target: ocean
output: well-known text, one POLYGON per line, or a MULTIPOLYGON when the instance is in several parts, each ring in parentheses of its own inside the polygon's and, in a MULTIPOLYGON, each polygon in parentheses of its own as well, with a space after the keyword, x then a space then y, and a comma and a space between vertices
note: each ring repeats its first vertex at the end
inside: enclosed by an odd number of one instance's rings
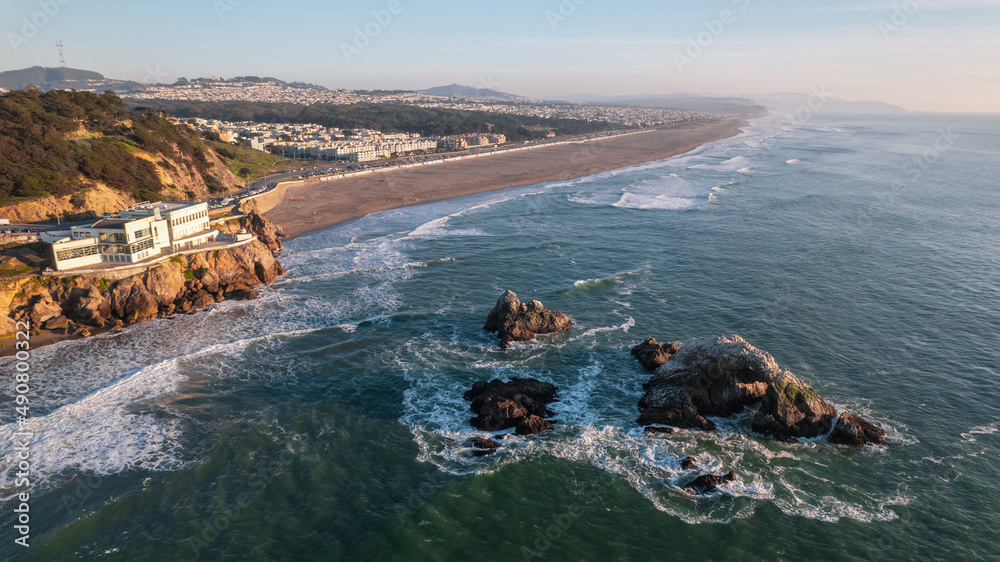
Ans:
MULTIPOLYGON (((31 431, 30 550, 14 544, 16 458, 13 398, 4 397, 0 481, 5 522, 0 557, 33 560, 643 560, 676 557, 694 560, 967 560, 1000 558, 1000 194, 1000 116, 914 114, 888 117, 843 115, 798 121, 775 115, 755 121, 739 135, 673 158, 585 177, 382 212, 288 242, 280 260, 289 272, 250 303, 225 302, 205 312, 148 322, 117 332, 31 351, 31 416, 20 430, 31 431), (889 432, 885 447, 854 449, 813 441, 789 445, 762 438, 749 430, 750 410, 721 421, 717 432, 681 431, 665 439, 646 439, 635 422, 643 385, 649 378, 628 351, 650 335, 664 342, 738 333, 819 391, 831 403, 874 420, 889 432), (512 440, 494 457, 471 456, 472 413, 461 395, 477 380, 535 377, 558 385, 554 432, 512 440), (481 324, 506 288, 571 316, 572 330, 501 350, 481 324), (734 471, 740 479, 707 496, 692 496, 681 487, 696 474, 679 468, 685 456, 695 456, 706 472, 734 471)), ((13 393, 14 359, 1 362, 13 393)), ((578 163, 602 148, 581 144, 578 163)))

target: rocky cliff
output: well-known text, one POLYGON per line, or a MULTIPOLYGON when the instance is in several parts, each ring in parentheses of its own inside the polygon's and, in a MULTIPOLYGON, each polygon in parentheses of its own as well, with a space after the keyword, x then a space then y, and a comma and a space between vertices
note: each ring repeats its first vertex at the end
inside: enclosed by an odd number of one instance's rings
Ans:
POLYGON ((36 276, 8 280, 0 284, 0 310, 8 311, 7 316, 0 316, 0 336, 13 335, 17 321, 29 322, 31 330, 51 330, 57 333, 86 335, 94 329, 115 329, 124 325, 177 313, 192 312, 227 299, 244 300, 258 297, 254 287, 274 281, 284 271, 269 248, 258 240, 233 248, 179 255, 136 274, 119 279, 107 279, 95 274, 72 277, 48 277, 36 276))

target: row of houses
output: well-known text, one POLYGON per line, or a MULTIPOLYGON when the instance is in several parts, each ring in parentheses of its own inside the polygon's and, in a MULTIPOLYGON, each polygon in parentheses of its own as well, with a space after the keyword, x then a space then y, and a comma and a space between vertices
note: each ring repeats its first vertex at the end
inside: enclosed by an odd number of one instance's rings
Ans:
POLYGON ((90 225, 78 226, 65 230, 40 233, 40 240, 51 244, 54 269, 61 271, 69 269, 94 266, 103 263, 122 264, 135 263, 167 253, 192 249, 217 239, 219 231, 212 229, 209 223, 207 202, 196 203, 162 201, 154 203, 143 203, 122 211, 117 215, 108 215, 90 225))
POLYGON ((332 161, 367 162, 391 157, 395 155, 407 155, 422 151, 433 151, 438 147, 438 143, 435 139, 413 138, 407 138, 376 142, 354 142, 350 141, 321 144, 315 143, 304 144, 298 143, 283 143, 278 145, 282 156, 287 158, 308 159, 320 159, 332 161))

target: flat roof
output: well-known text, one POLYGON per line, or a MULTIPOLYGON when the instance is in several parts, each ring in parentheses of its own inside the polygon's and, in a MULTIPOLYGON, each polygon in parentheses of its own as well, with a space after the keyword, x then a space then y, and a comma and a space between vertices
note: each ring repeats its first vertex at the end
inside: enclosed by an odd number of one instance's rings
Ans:
POLYGON ((160 202, 149 203, 134 207, 129 210, 145 210, 158 209, 162 211, 172 211, 204 204, 207 205, 207 202, 189 202, 167 201, 158 201, 160 202))
POLYGON ((120 220, 102 219, 90 226, 90 228, 94 228, 115 229, 125 230, 125 226, 128 221, 120 220))

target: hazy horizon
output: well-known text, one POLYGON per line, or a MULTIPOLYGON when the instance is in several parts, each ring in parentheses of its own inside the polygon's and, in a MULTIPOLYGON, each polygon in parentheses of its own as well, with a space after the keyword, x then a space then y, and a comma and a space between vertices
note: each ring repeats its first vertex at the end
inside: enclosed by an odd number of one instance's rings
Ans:
POLYGON ((589 0, 513 1, 500 6, 439 2, 430 5, 401 0, 376 0, 350 4, 300 3, 296 7, 231 0, 184 0, 166 5, 136 4, 120 5, 100 0, 86 3, 69 0, 17 0, 1 7, 5 44, 0 49, 0 70, 60 65, 55 42, 62 39, 68 67, 98 71, 110 78, 167 83, 186 77, 258 75, 348 89, 422 89, 455 83, 539 98, 556 98, 580 94, 631 95, 692 92, 728 95, 781 92, 807 93, 818 87, 839 99, 882 101, 916 111, 1000 113, 1000 101, 995 92, 1000 83, 1000 0, 908 0, 904 2, 852 0, 831 5, 798 5, 786 0, 721 0, 705 3, 675 2, 616 5, 589 0))

